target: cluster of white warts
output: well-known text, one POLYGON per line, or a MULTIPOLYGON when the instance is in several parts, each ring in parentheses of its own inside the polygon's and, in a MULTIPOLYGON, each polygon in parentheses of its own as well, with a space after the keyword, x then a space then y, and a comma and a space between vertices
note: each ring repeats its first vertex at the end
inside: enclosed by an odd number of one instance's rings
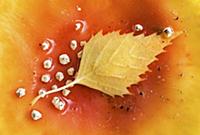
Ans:
MULTIPOLYGON (((70 61, 71 61, 69 56, 67 55, 69 54, 60 54, 58 60, 59 58, 59 63, 62 65, 66 65, 70 63, 70 61)), ((53 65, 53 59, 51 58, 47 58, 49 59, 44 60, 43 64, 43 68, 49 70, 47 69, 51 69, 53 65)), ((59 71, 55 73, 55 79, 58 81, 63 81, 65 77, 63 72, 59 71)), ((48 74, 43 74, 41 77, 41 82, 46 83, 48 83, 51 79, 51 78, 50 74, 46 73, 48 74)), ((70 45, 70 47, 73 51, 77 49, 78 44, 76 40, 71 40, 70 45)), ((43 51, 50 49, 48 48, 52 45, 50 45, 51 42, 48 42, 49 44, 47 44, 47 42, 48 41, 44 41, 41 46, 43 51), (46 47, 47 46, 49 47, 46 47)), ((68 71, 66 71, 69 76, 73 76, 75 71, 74 67, 71 67, 66 70, 68 71)), ((80 58, 81 58, 81 54, 80 56, 81 51, 77 53, 77 57, 80 58)), ((47 40, 49 40, 48 38, 47 40)))
MULTIPOLYGON (((55 43, 55 41, 51 39, 47 38, 41 45, 41 49, 44 51, 48 52, 49 51, 54 47, 55 43)), ((63 110, 65 107, 65 102, 58 97, 53 97, 52 102, 52 103, 56 109, 61 110, 63 110)), ((70 64, 70 57, 67 55, 69 54, 63 54, 59 55, 59 63, 62 65, 67 65, 69 62, 70 64)), ((43 61, 43 68, 47 70, 50 70, 53 66, 53 59, 51 58, 49 58, 43 61)), ((40 111, 36 110, 32 110, 31 115, 32 119, 34 120, 38 120, 42 118, 42 114, 40 111)), ((26 89, 22 87, 21 87, 16 90, 16 95, 20 98, 24 97, 26 94, 26 89)), ((51 79, 51 78, 50 74, 47 73, 40 76, 42 77, 40 78, 41 82, 46 83, 48 83, 51 79)), ((58 71, 55 75, 55 79, 58 81, 60 81, 64 80, 65 77, 63 72, 58 71)), ((76 40, 71 40, 70 45, 71 50, 75 51, 78 46, 78 44, 76 40)), ((66 71, 69 76, 73 76, 75 71, 75 68, 73 67, 69 67, 66 71)), ((38 91, 38 95, 43 98, 46 96, 46 89, 43 88, 38 91)), ((76 22, 75 26, 75 30, 78 31, 82 28, 82 24, 80 22, 76 22)), ((70 90, 66 89, 62 90, 62 96, 67 96, 70 94, 70 90)), ((77 57, 80 58, 82 57, 82 50, 77 53, 77 57)), ((80 12, 82 10, 80 6, 78 4, 76 7, 76 10, 80 12)), ((57 85, 53 85, 51 88, 53 90, 58 88, 57 85)), ((80 46, 84 46, 84 45, 86 42, 85 41, 81 41, 80 44, 80 46)), ((67 80, 66 83, 66 85, 73 81, 71 80, 67 80)))
MULTIPOLYGON (((53 106, 57 109, 59 110, 63 110, 65 106, 66 103, 58 97, 53 97, 52 102, 53 106)), ((51 39, 47 39, 41 44, 41 48, 44 52, 45 51, 49 50, 52 45, 55 44, 55 41, 51 39)), ((69 62, 70 64, 70 57, 66 54, 62 54, 60 55, 59 56, 59 63, 62 65, 67 65, 69 62)), ((44 60, 43 64, 43 68, 48 70, 49 68, 50 70, 53 65, 53 61, 52 58, 47 58, 49 59, 44 60)), ((31 115, 32 119, 34 120, 38 120, 42 118, 42 113, 36 110, 32 110, 31 115)), ((170 38, 173 34, 174 32, 172 28, 170 27, 166 27, 163 31, 163 33, 166 38, 170 38)), ((26 91, 25 88, 18 88, 16 91, 16 95, 20 98, 26 95, 26 91)), ((50 74, 43 74, 41 77, 41 81, 44 83, 48 83, 51 79, 51 78, 50 74)), ((63 73, 59 71, 55 74, 55 77, 57 81, 61 81, 65 78, 63 73)), ((76 40, 71 40, 70 44, 70 48, 73 50, 76 50, 78 44, 76 40)), ((71 67, 67 69, 67 73, 69 76, 73 76, 75 71, 74 67, 71 67)), ((143 31, 143 26, 140 24, 136 24, 133 29, 135 30, 133 31, 143 31)), ((45 89, 41 89, 38 91, 38 95, 40 95, 43 99, 46 95, 46 91, 45 89)), ((62 92, 63 96, 68 96, 70 93, 71 92, 67 89, 63 89, 62 92)), ((82 51, 81 51, 77 53, 77 57, 80 58, 81 58, 82 54, 82 51)), ((53 85, 51 90, 59 88, 57 86, 57 85, 53 85)), ((83 46, 86 42, 84 41, 80 43, 80 46, 83 46)), ((68 84, 73 81, 71 80, 68 80, 67 79, 66 84, 68 84)), ((78 29, 76 26, 76 30, 78 30, 78 29)))
MULTIPOLYGON (((59 110, 63 110, 65 107, 66 103, 61 98, 57 97, 53 97, 52 101, 51 102, 55 108, 59 110)), ((44 51, 48 51, 54 44, 55 46, 55 41, 51 39, 46 39, 41 45, 41 49, 44 51)), ((69 58, 68 54, 60 54, 58 58, 60 64, 64 66, 70 63, 70 56, 69 58)), ((51 69, 53 65, 53 60, 52 58, 48 58, 43 61, 43 68, 47 70, 51 69)), ((40 111, 36 110, 32 110, 31 115, 31 116, 33 120, 38 120, 42 118, 42 114, 40 111)), ((26 89, 22 87, 21 87, 16 90, 16 95, 20 98, 24 97, 26 94, 26 89)), ((46 73, 40 76, 42 77, 40 78, 41 82, 46 83, 50 82, 51 78, 50 74, 46 73)), ((55 79, 60 82, 61 81, 63 81, 65 77, 63 72, 59 71, 55 73, 55 79)), ((71 40, 70 45, 71 50, 75 51, 76 50, 78 46, 78 42, 75 40, 71 40)), ((75 73, 75 68, 73 67, 69 67, 66 71, 66 72, 69 76, 73 76, 75 73)), ((38 95, 40 95, 43 99, 46 95, 46 89, 42 88, 38 91, 38 95)), ((66 89, 62 90, 62 96, 67 96, 70 94, 70 90, 66 89)), ((80 58, 81 58, 82 54, 82 51, 81 51, 77 53, 77 57, 80 58)), ((79 46, 83 46, 86 42, 85 41, 81 41, 79 46)), ((57 85, 53 85, 51 88, 52 90, 58 88, 57 85)), ((66 83, 67 84, 68 84, 73 81, 71 80, 67 80, 66 83)))

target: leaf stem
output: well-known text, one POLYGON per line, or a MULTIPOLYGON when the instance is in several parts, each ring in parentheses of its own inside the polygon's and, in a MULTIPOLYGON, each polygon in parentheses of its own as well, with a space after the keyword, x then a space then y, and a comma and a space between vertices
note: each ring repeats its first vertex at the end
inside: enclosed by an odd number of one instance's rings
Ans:
POLYGON ((34 98, 31 102, 31 106, 32 106, 37 103, 37 101, 41 98, 50 94, 58 92, 70 87, 73 87, 76 83, 77 85, 80 80, 81 79, 79 79, 75 79, 74 81, 70 82, 70 83, 56 89, 53 89, 46 92, 45 95, 39 95, 34 98))

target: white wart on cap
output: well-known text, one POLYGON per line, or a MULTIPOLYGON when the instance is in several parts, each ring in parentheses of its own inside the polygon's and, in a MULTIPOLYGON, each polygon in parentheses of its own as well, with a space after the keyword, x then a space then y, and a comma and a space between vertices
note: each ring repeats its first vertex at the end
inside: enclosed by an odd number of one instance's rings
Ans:
POLYGON ((66 89, 62 90, 63 97, 64 96, 68 96, 69 95, 71 91, 67 89, 66 89))
POLYGON ((44 83, 48 83, 49 82, 51 78, 49 74, 43 74, 41 77, 41 81, 44 83))
POLYGON ((46 69, 50 69, 52 66, 52 59, 46 59, 43 63, 43 67, 46 69))
POLYGON ((51 39, 47 38, 47 39, 42 42, 44 43, 41 43, 41 48, 43 51, 47 51, 48 50, 53 46, 55 45, 55 41, 51 39))
POLYGON ((39 94, 43 99, 46 95, 46 90, 42 88, 42 90, 41 88, 38 92, 38 96, 39 94))
POLYGON ((59 81, 62 81, 64 78, 64 74, 62 72, 58 72, 55 74, 55 78, 59 81))
POLYGON ((58 88, 59 87, 55 84, 51 86, 51 90, 52 88, 53 90, 58 88))
POLYGON ((143 26, 141 24, 137 24, 134 26, 134 30, 137 31, 142 31, 143 30, 143 26))
POLYGON ((174 32, 173 28, 169 27, 167 27, 163 30, 163 34, 165 38, 170 38, 174 33, 174 32))
POLYGON ((56 109, 60 110, 60 111, 64 109, 66 104, 64 101, 62 101, 59 97, 55 97, 52 99, 52 103, 56 109))
POLYGON ((73 76, 75 71, 74 67, 71 67, 67 69, 67 71, 68 75, 73 76))
POLYGON ((82 25, 80 22, 77 22, 75 25, 75 30, 77 31, 81 29, 82 25))
POLYGON ((76 40, 72 40, 70 43, 70 47, 72 50, 76 50, 76 49, 78 45, 76 44, 78 44, 76 40))
POLYGON ((32 110, 31 115, 32 119, 36 121, 42 118, 42 116, 41 112, 40 112, 36 110, 32 110))
POLYGON ((26 91, 25 88, 18 88, 16 91, 16 95, 20 98, 26 95, 26 91))
POLYGON ((66 54, 62 54, 59 56, 59 60, 60 64, 65 65, 69 63, 70 61, 70 59, 68 55, 66 54))

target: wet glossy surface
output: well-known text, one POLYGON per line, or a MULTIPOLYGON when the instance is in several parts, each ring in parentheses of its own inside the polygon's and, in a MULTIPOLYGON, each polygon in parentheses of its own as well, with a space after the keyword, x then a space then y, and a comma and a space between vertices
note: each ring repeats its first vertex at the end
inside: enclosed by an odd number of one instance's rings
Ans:
MULTIPOLYGON (((181 90, 174 88, 174 84, 173 80, 178 80, 182 78, 182 73, 177 65, 180 60, 179 57, 183 57, 187 59, 184 52, 185 51, 180 38, 174 41, 173 45, 166 48, 167 52, 158 56, 159 61, 153 63, 149 66, 152 71, 141 76, 147 80, 134 85, 129 88, 133 96, 118 97, 112 98, 97 91, 80 85, 71 88, 71 93, 68 97, 64 99, 71 103, 65 110, 60 112, 55 109, 51 103, 52 96, 63 96, 60 94, 49 95, 46 99, 41 100, 32 108, 40 110, 43 114, 43 119, 36 123, 32 121, 29 115, 30 111, 28 104, 40 88, 44 88, 49 89, 54 83, 61 87, 66 81, 59 82, 54 79, 48 84, 43 84, 40 80, 41 75, 48 72, 54 77, 56 71, 63 71, 68 80, 74 78, 67 76, 67 68, 73 66, 77 71, 80 60, 77 58, 77 54, 82 48, 79 46, 74 52, 70 48, 70 41, 75 39, 79 42, 83 40, 89 40, 91 36, 101 30, 108 32, 115 30, 120 30, 124 33, 133 31, 134 24, 141 24, 144 28, 143 32, 147 35, 160 30, 167 26, 171 26, 178 31, 179 20, 174 19, 174 15, 165 9, 162 2, 156 3, 152 0, 142 1, 136 1, 129 0, 125 2, 117 1, 88 1, 83 2, 79 1, 70 2, 66 4, 64 1, 58 3, 52 2, 48 5, 42 2, 38 3, 28 3, 24 4, 24 8, 30 8, 28 13, 24 12, 27 9, 19 8, 19 13, 17 17, 18 25, 14 26, 16 30, 24 40, 31 44, 25 45, 21 48, 28 49, 25 51, 20 49, 18 44, 11 52, 18 49, 20 55, 15 54, 20 61, 24 61, 20 65, 16 62, 12 64, 20 66, 12 72, 17 76, 11 82, 10 89, 14 89, 23 85, 28 89, 28 96, 23 100, 17 99, 14 94, 9 93, 12 97, 12 102, 16 103, 16 106, 25 117, 21 116, 27 120, 29 125, 35 127, 43 127, 39 132, 45 135, 50 133, 55 134, 88 134, 127 135, 138 134, 152 121, 156 119, 158 115, 163 116, 167 116, 166 109, 171 107, 176 101, 174 93, 180 96, 180 103, 182 102, 181 97, 181 90), (40 44, 47 38, 55 40, 56 44, 52 51, 48 54, 40 49, 40 44), (71 61, 69 65, 63 66, 59 64, 58 57, 61 53, 65 53, 69 54, 71 61), (49 57, 53 58, 54 63, 54 68, 49 71, 42 68, 43 61, 49 57), (77 21, 81 23, 80 29, 76 31, 76 25, 77 21), (77 11, 77 4, 81 11, 77 11), (27 56, 27 60, 24 60, 24 55, 27 56), (31 19, 29 14, 33 14, 31 19), (40 12, 36 9, 42 9, 40 12), (28 67, 24 71, 24 67, 28 67), (18 74, 19 71, 23 74, 18 74)), ((19 39, 17 42, 22 43, 19 39)), ((169 119, 173 119, 171 115, 169 119)), ((13 117, 16 115, 13 112, 13 117)), ((8 60, 6 63, 10 64, 8 60)))
MULTIPOLYGON (((133 96, 117 97, 113 98, 83 86, 76 86, 70 90, 73 92, 67 97, 73 103, 67 107, 65 111, 61 112, 55 111, 50 102, 53 96, 58 95, 58 94, 51 95, 46 99, 38 103, 37 108, 41 108, 41 111, 44 112, 46 118, 50 117, 49 112, 53 113, 51 117, 64 125, 68 123, 73 127, 74 125, 79 124, 79 128, 83 130, 86 134, 90 132, 94 133, 98 131, 105 132, 103 131, 109 132, 106 134, 127 134, 132 133, 132 128, 135 128, 144 122, 148 121, 148 117, 157 113, 162 112, 163 107, 166 107, 171 100, 168 94, 170 90, 165 88, 169 84, 169 80, 165 77, 167 73, 169 73, 171 68, 169 64, 170 62, 166 57, 172 57, 170 53, 170 48, 169 52, 160 56, 160 61, 151 65, 152 73, 148 73, 144 76, 147 80, 131 87, 130 90, 134 93, 133 96), (44 104, 44 109, 47 106, 52 106, 46 112, 40 104, 44 104), (57 119, 59 116, 59 121, 57 119)), ((89 40, 92 34, 102 30, 109 32, 115 30, 120 30, 124 33, 133 31, 134 24, 140 23, 144 28, 144 33, 149 34, 157 32, 167 26, 171 25, 175 27, 175 23, 172 18, 164 12, 161 5, 155 8, 151 2, 146 2, 145 4, 142 2, 137 3, 132 1, 122 2, 118 1, 112 3, 106 2, 105 7, 86 7, 89 2, 78 4, 82 9, 81 11, 77 11, 71 7, 73 12, 76 14, 72 20, 65 20, 70 24, 61 24, 61 28, 54 33, 52 37, 56 41, 56 46, 51 54, 47 55, 39 50, 41 52, 36 67, 41 68, 40 65, 45 57, 53 57, 55 68, 50 73, 53 77, 57 71, 61 71, 68 77, 60 83, 54 79, 52 81, 49 85, 43 84, 39 81, 35 83, 37 87, 32 91, 34 92, 43 87, 50 89, 51 85, 56 84, 60 86, 64 85, 66 79, 74 79, 66 75, 66 69, 72 66, 78 69, 79 61, 77 57, 77 52, 82 49, 80 47, 75 51, 71 51, 69 45, 71 40, 75 39, 79 42, 83 40, 89 40), (63 53, 68 53, 71 59, 71 63, 66 66, 63 66, 58 63, 58 56, 63 53), (77 21, 81 23, 80 29, 76 31, 76 25, 77 21)), ((47 72, 46 71, 38 68, 37 73, 36 80, 39 80, 40 75, 47 72)))

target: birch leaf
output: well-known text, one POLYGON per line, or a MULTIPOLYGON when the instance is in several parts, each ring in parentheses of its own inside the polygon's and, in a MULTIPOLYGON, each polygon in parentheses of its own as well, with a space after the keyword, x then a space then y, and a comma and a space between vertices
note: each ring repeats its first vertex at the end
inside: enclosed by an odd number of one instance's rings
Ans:
POLYGON ((102 92, 112 96, 117 95, 121 96, 125 94, 129 94, 129 91, 127 89, 131 84, 135 84, 142 80, 139 76, 149 70, 147 66, 155 60, 157 55, 163 52, 164 47, 171 44, 171 40, 178 36, 180 33, 176 33, 170 38, 164 38, 160 35, 153 34, 149 36, 140 35, 134 37, 132 33, 121 35, 117 32, 113 32, 104 36, 100 33, 93 37, 94 42, 90 41, 85 46, 83 55, 78 74, 76 79, 79 80, 78 83, 98 90, 102 92))
MULTIPOLYGON (((80 84, 100 91, 107 94, 111 96, 117 95, 122 96, 125 94, 130 94, 127 88, 132 84, 135 84, 142 80, 139 76, 149 70, 147 66, 157 59, 156 56, 161 53, 164 52, 164 48, 169 45, 170 45, 172 40, 178 36, 181 32, 175 32, 170 38, 165 38, 161 35, 153 34, 148 36, 144 36, 143 34, 137 36, 133 36, 133 33, 126 34, 120 35, 119 32, 114 32, 104 35, 100 32, 93 36, 87 44, 86 42, 83 52, 83 54, 78 73, 74 81, 64 86, 57 89, 46 92, 46 95, 60 91, 64 89, 72 86, 76 84, 80 84)), ((39 96, 32 101, 32 105, 38 101, 41 96, 39 96)))

